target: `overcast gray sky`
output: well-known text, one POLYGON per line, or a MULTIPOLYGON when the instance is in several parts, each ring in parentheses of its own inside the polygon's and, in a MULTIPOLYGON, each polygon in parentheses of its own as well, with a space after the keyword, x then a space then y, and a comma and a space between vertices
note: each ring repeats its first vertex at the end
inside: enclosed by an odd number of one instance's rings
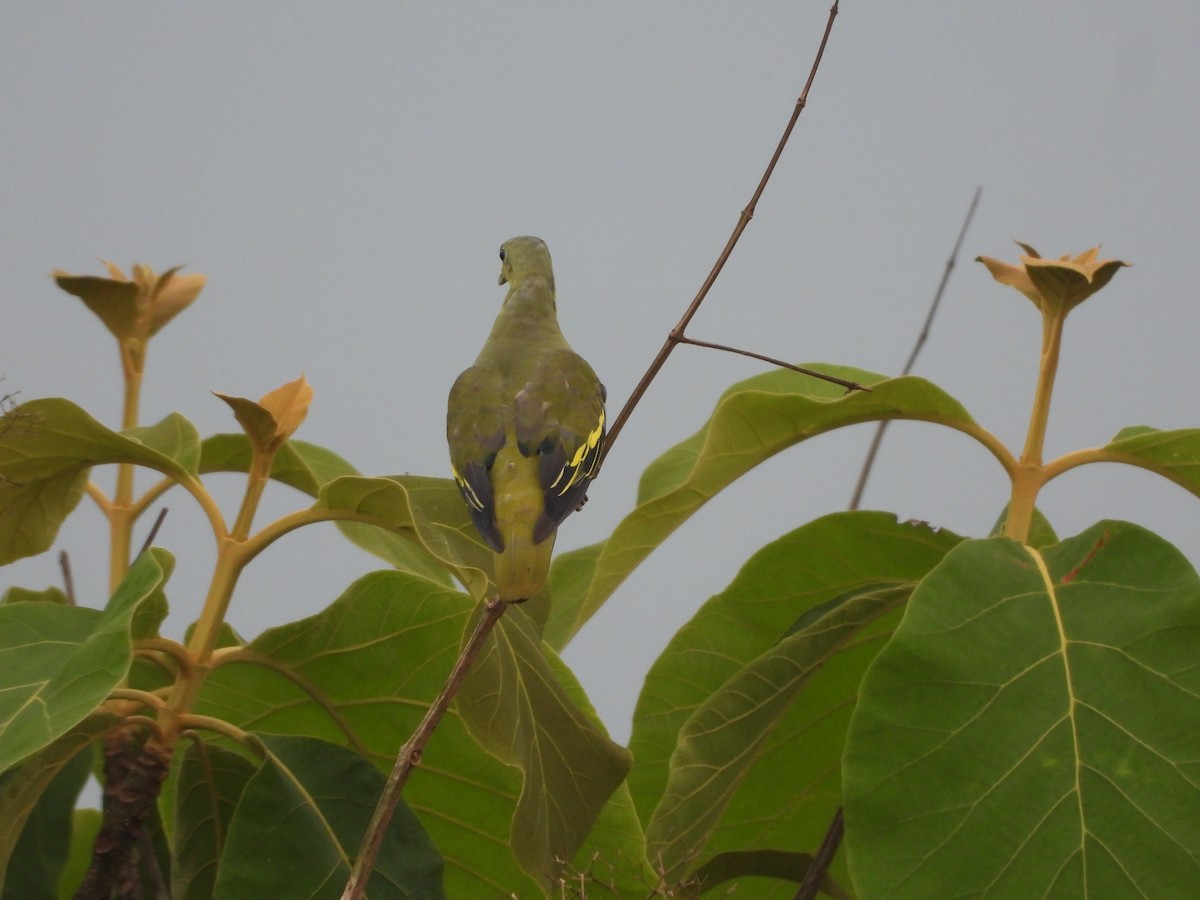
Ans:
MULTIPOLYGON (((209 390, 256 397, 305 372, 317 395, 300 437, 335 449, 367 474, 447 474, 443 411, 449 384, 477 353, 505 291, 496 285, 498 244, 517 233, 543 236, 555 257, 563 330, 607 382, 613 416, 706 275, 752 191, 801 90, 829 10, 823 1, 783 3, 7 3, 0 15, 0 264, 3 276, 0 387, 23 398, 66 395, 112 426, 119 421, 119 370, 113 341, 81 304, 53 287, 50 270, 102 274, 98 258, 206 273, 209 287, 152 345, 143 402, 144 423, 178 410, 205 434, 236 429, 229 411, 209 390)), ((898 372, 908 353, 976 185, 984 186, 981 205, 918 372, 941 385, 1014 449, 1023 443, 1041 330, 1033 307, 969 260, 980 253, 1015 260, 1014 237, 1054 256, 1104 242, 1103 253, 1135 263, 1069 320, 1048 442, 1050 455, 1106 442, 1124 424, 1185 427, 1199 424, 1196 293, 1200 147, 1200 6, 1193 2, 844 2, 807 109, 745 236, 694 324, 691 334, 781 357, 898 372)), ((646 562, 566 652, 616 738, 624 740, 642 676, 673 633, 760 545, 815 517, 845 507, 872 431, 865 425, 810 442, 773 459, 710 504, 646 562)), ((764 368, 745 359, 684 347, 673 356, 615 448, 585 512, 567 522, 557 544, 563 550, 604 538, 631 507, 640 470, 700 426, 724 387, 764 368)), ((1005 502, 1007 485, 992 457, 961 435, 926 424, 892 427, 863 504, 982 536, 1005 502)), ((247 570, 230 617, 245 636, 319 610, 376 562, 324 526, 291 535, 247 570)), ((1042 494, 1041 505, 1064 536, 1108 515, 1153 527, 1200 560, 1200 504, 1180 489, 1146 473, 1109 466, 1073 472, 1042 494)), ((159 542, 179 555, 167 631, 178 636, 198 611, 214 553, 201 516, 177 493, 159 542)), ((105 532, 86 499, 54 549, 69 549, 83 599, 103 603, 105 532)), ((55 552, 0 572, 0 586, 60 583, 55 552)), ((307 502, 282 487, 271 494, 258 522, 307 502)), ((232 516, 240 482, 226 477, 220 491, 232 516)))

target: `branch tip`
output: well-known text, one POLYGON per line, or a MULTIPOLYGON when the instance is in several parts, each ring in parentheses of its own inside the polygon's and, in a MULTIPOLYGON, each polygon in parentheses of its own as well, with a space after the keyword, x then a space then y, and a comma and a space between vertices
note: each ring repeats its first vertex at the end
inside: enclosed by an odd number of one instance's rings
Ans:
POLYGON ((628 419, 677 344, 683 341, 685 331, 716 280, 754 213, 755 208, 788 141, 798 119, 806 104, 807 96, 815 78, 838 11, 838 4, 835 0, 805 84, 774 152, 749 202, 743 211, 731 235, 701 287, 677 325, 672 329, 664 343, 609 429, 599 465, 603 463, 628 419))

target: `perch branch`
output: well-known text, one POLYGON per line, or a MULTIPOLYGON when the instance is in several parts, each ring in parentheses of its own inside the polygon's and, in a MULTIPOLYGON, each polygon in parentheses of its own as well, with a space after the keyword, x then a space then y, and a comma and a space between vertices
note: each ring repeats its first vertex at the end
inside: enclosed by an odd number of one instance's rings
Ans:
POLYGON ((389 823, 413 768, 418 765, 425 747, 468 673, 484 643, 508 605, 495 596, 485 605, 483 613, 464 646, 444 686, 432 704, 416 730, 400 750, 365 835, 363 844, 343 893, 342 900, 359 900, 363 899, 376 856, 384 838, 389 823))

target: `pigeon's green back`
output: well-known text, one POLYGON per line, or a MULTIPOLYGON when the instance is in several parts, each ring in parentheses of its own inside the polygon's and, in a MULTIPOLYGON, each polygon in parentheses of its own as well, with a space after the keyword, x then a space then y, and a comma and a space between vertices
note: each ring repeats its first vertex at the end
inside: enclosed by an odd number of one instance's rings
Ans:
POLYGON ((501 599, 514 603, 529 598, 545 584, 557 527, 585 498, 587 487, 597 471, 605 436, 604 388, 589 364, 570 348, 557 323, 554 279, 548 248, 539 238, 521 237, 509 240, 501 247, 502 271, 499 282, 510 286, 490 335, 474 365, 459 375, 450 394, 446 429, 453 471, 479 532, 495 554, 495 579, 501 599))

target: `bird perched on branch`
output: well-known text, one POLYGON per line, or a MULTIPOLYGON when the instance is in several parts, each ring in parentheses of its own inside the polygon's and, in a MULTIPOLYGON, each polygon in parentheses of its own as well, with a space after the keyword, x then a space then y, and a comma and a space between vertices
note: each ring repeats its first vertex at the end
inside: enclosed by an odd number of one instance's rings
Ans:
POLYGON ((474 365, 459 375, 450 392, 446 430, 453 472, 478 532, 495 553, 495 580, 501 601, 519 602, 535 594, 545 584, 557 528, 565 518, 583 504, 589 484, 597 473, 605 438, 605 389, 589 364, 570 348, 557 323, 554 275, 548 248, 540 238, 525 236, 506 241, 499 250, 502 266, 498 284, 510 286, 491 332, 474 365))

